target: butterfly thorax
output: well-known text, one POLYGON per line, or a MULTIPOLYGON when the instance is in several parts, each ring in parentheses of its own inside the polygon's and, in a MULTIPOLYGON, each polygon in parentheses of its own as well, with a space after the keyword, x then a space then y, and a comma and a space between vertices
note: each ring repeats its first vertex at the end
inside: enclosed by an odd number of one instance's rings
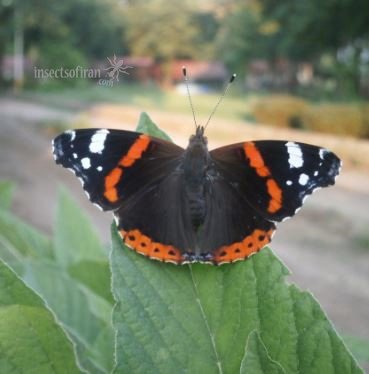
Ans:
POLYGON ((207 139, 203 136, 203 127, 198 127, 195 135, 191 136, 188 146, 184 154, 183 160, 184 186, 192 223, 195 229, 196 229, 203 223, 206 213, 205 193, 206 179, 206 174, 209 166, 210 158, 209 152, 207 146, 207 139))

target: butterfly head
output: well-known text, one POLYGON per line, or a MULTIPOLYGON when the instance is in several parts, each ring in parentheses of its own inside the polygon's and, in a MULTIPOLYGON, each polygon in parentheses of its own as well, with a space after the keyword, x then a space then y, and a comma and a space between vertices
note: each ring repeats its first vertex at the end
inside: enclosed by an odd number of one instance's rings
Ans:
POLYGON ((190 137, 189 146, 192 147, 196 147, 207 148, 207 144, 208 142, 207 137, 204 136, 205 127, 199 125, 197 126, 196 127, 196 133, 190 137))

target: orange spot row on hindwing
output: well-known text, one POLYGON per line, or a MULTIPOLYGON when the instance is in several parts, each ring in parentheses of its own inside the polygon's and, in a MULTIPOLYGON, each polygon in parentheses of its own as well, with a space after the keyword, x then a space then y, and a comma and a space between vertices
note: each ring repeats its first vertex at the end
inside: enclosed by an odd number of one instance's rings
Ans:
POLYGON ((122 177, 123 173, 123 169, 127 167, 131 167, 142 155, 147 149, 150 143, 150 138, 146 135, 141 134, 136 140, 129 149, 127 153, 120 160, 117 167, 110 171, 110 172, 105 178, 104 194, 105 198, 111 202, 116 202, 118 199, 118 192, 116 187, 122 177))
POLYGON ((256 172, 260 177, 267 178, 266 182, 268 193, 270 197, 268 208, 267 207, 268 212, 273 213, 277 212, 282 206, 281 202, 282 200, 282 191, 275 180, 272 177, 269 168, 265 164, 262 155, 253 142, 246 142, 243 147, 245 155, 249 160, 251 167, 255 169, 256 172))
POLYGON ((248 257, 252 254, 258 251, 271 241, 271 236, 274 230, 264 231, 266 230, 255 229, 251 234, 243 239, 243 241, 234 243, 228 246, 224 246, 218 249, 214 255, 214 259, 216 263, 221 263, 232 262, 244 259, 248 257))
POLYGON ((119 231, 126 245, 135 250, 135 251, 148 257, 164 261, 177 263, 181 263, 183 259, 181 254, 179 250, 171 245, 166 245, 152 241, 149 237, 143 234, 137 229, 127 231, 121 230, 119 231))

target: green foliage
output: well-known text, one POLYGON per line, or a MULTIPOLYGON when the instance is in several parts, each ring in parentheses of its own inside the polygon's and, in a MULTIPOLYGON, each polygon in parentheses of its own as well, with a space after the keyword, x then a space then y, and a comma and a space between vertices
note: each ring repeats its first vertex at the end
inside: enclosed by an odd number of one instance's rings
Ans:
POLYGON ((351 336, 347 336, 343 339, 349 348, 354 354, 357 359, 361 362, 366 363, 366 367, 369 367, 369 340, 367 339, 360 338, 351 336))
POLYGON ((157 126, 145 112, 141 113, 141 114, 137 128, 137 131, 140 132, 149 134, 158 138, 161 138, 168 141, 171 141, 170 137, 160 129, 157 126))
POLYGON ((262 373, 274 374, 285 373, 284 369, 276 362, 272 360, 268 354, 267 350, 260 337, 256 331, 250 333, 247 343, 245 354, 241 363, 240 372, 242 374, 252 373, 257 374, 264 374, 262 373))
POLYGON ((0 373, 28 373, 32 372, 39 373, 81 373, 76 364, 72 343, 68 338, 63 330, 56 321, 53 315, 39 296, 25 285, 1 260, 0 263, 0 373))
MULTIPOLYGON (((84 214, 77 209, 75 203, 64 192, 60 192, 57 217, 57 229, 52 241, 21 221, 8 211, 0 210, 0 255, 25 283, 39 294, 45 300, 76 345, 78 361, 83 368, 95 373, 108 373, 112 367, 113 359, 113 332, 111 324, 112 297, 110 290, 110 275, 107 252, 101 245, 94 230, 84 214)), ((1 200, 9 204, 10 200, 3 195, 1 200)))
POLYGON ((64 42, 55 43, 55 40, 46 40, 40 47, 39 67, 47 69, 59 69, 57 68, 72 69, 78 66, 84 67, 84 68, 88 66, 86 58, 83 55, 81 51, 68 44, 64 42))
POLYGON ((225 18, 220 32, 218 33, 216 41, 218 55, 231 69, 242 74, 245 72, 245 66, 251 59, 260 58, 271 58, 276 47, 276 43, 270 43, 270 35, 263 35, 260 31, 262 20, 258 11, 243 3, 241 6, 234 7, 233 11, 228 14, 225 18))
POLYGON ((129 372, 189 372, 193 373, 208 372, 293 373, 360 373, 361 371, 315 300, 309 293, 303 292, 285 282, 288 271, 269 249, 265 249, 247 261, 216 267, 198 264, 179 266, 148 260, 125 247, 113 224, 112 231, 113 252, 111 257, 113 294, 117 302, 113 312, 113 324, 116 331, 116 373, 129 372))
POLYGON ((125 11, 125 19, 127 26, 127 30, 126 37, 132 54, 140 56, 151 56, 160 61, 170 61, 176 58, 191 57, 196 53, 195 38, 199 31, 198 27, 193 21, 193 8, 188 1, 181 1, 169 2, 162 0, 152 0, 149 2, 145 2, 138 1, 134 2, 127 7, 125 11))

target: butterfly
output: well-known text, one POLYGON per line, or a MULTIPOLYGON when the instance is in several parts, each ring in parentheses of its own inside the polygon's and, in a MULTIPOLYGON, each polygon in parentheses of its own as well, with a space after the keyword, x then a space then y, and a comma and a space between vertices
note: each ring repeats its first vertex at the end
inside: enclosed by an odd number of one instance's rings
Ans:
POLYGON ((257 252, 271 241, 277 223, 293 216, 301 207, 306 197, 319 188, 333 185, 342 163, 335 154, 324 148, 298 142, 269 140, 261 141, 247 141, 222 147, 209 151, 204 126, 196 126, 196 133, 190 137, 188 147, 184 149, 170 142, 141 133, 121 130, 97 129, 68 130, 53 140, 53 152, 56 163, 73 171, 80 180, 90 201, 103 210, 113 211, 119 233, 127 246, 139 253, 153 259, 180 264, 198 262, 221 264, 245 259, 257 252))
POLYGON ((103 129, 91 129, 69 130, 61 134, 53 140, 53 153, 56 163, 70 170, 79 178, 90 201, 103 210, 113 211, 119 234, 128 247, 152 259, 179 264, 201 262, 219 265, 245 259, 269 244, 276 229, 276 223, 293 216, 301 207, 306 197, 319 188, 333 185, 341 167, 341 160, 327 149, 307 144, 288 141, 248 141, 230 145, 209 151, 204 130, 237 75, 233 74, 224 92, 213 109, 204 127, 197 124, 188 85, 186 67, 182 68, 196 129, 195 134, 190 137, 188 147, 184 149, 168 141, 137 132, 103 129))

